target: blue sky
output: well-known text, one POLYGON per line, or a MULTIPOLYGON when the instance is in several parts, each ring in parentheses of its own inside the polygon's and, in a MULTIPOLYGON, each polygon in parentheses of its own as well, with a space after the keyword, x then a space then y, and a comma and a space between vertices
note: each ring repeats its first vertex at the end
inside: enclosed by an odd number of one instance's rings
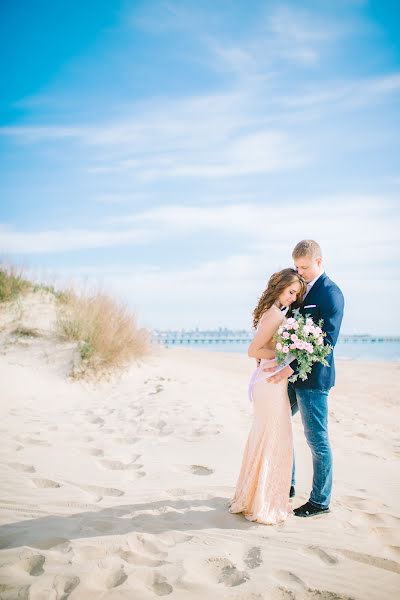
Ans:
POLYGON ((395 2, 354 0, 277 2, 263 1, 68 1, 2 2, 0 25, 0 66, 5 86, 0 95, 0 251, 2 258, 28 268, 36 277, 55 281, 96 282, 130 304, 143 324, 150 327, 250 327, 252 310, 272 271, 291 265, 291 251, 297 240, 312 237, 322 244, 326 272, 341 286, 347 300, 343 333, 400 333, 392 311, 399 299, 400 101, 400 10, 395 2))

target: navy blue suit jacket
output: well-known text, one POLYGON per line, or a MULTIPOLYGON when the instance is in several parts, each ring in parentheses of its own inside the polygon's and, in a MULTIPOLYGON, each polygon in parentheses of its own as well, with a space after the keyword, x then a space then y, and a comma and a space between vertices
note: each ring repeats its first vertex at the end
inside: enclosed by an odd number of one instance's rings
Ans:
MULTIPOLYGON (((317 323, 322 317, 323 321, 322 330, 327 334, 323 342, 335 346, 338 338, 343 316, 344 306, 344 297, 339 287, 324 273, 322 274, 313 285, 309 292, 301 304, 295 303, 290 307, 287 313, 287 317, 292 317, 294 308, 298 308, 301 315, 309 315, 317 323)), ((314 363, 311 372, 305 382, 298 378, 292 385, 299 387, 309 389, 328 390, 335 385, 335 375, 334 350, 326 357, 330 367, 325 366, 320 363, 314 363)), ((297 371, 297 361, 293 361, 290 365, 295 372, 297 371)))

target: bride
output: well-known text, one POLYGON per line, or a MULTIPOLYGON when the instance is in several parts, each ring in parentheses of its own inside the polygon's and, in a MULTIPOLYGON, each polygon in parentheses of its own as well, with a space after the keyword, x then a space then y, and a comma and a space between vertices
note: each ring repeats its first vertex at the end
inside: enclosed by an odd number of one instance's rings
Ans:
POLYGON ((306 282, 293 268, 287 268, 273 274, 253 313, 253 323, 256 333, 248 349, 248 355, 257 359, 259 365, 252 377, 249 388, 250 399, 254 401, 253 421, 244 451, 241 468, 237 482, 234 497, 229 503, 229 512, 234 513, 242 513, 248 520, 271 525, 283 522, 292 511, 289 495, 292 471, 293 447, 290 404, 287 391, 287 377, 278 383, 268 383, 268 374, 261 369, 275 356, 275 345, 273 337, 285 318, 282 312, 283 307, 287 307, 297 300, 301 301, 306 291, 306 282))

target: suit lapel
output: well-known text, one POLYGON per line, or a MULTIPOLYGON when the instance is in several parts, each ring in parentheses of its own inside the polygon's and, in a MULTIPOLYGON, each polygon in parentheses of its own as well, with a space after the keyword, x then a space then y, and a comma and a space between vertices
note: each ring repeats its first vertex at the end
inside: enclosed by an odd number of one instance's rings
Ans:
POLYGON ((314 297, 318 291, 323 282, 327 277, 326 273, 324 272, 318 279, 314 284, 311 289, 307 295, 303 300, 301 307, 302 308, 306 305, 313 301, 314 297))
POLYGON ((323 282, 327 277, 326 273, 324 272, 315 283, 307 295, 304 299, 300 305, 298 302, 293 303, 289 309, 288 314, 287 312, 287 317, 292 317, 295 309, 299 308, 300 312, 302 313, 304 306, 308 304, 313 302, 314 298, 323 282))

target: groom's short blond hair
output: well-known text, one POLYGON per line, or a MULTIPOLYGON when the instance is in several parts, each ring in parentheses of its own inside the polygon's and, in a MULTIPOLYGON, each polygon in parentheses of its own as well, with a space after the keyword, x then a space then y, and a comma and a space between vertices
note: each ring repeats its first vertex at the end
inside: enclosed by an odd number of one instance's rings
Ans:
POLYGON ((314 258, 322 257, 322 253, 321 248, 317 242, 310 239, 300 241, 293 250, 292 255, 292 259, 298 259, 303 257, 307 257, 314 258))

